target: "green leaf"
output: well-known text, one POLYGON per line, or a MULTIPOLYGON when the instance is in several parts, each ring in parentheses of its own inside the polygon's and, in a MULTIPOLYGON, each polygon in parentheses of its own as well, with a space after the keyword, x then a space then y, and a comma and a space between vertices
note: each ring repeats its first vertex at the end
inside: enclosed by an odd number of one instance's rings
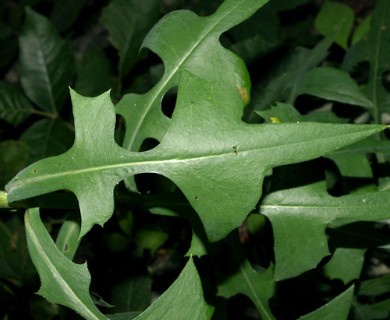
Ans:
POLYGON ((202 78, 218 83, 222 81, 227 82, 233 90, 241 92, 245 105, 249 100, 249 77, 242 60, 221 46, 219 39, 221 34, 246 19, 267 2, 267 0, 228 0, 223 2, 215 14, 207 17, 200 17, 190 11, 178 11, 168 14, 154 26, 143 42, 143 47, 149 49, 160 56, 164 63, 165 69, 163 77, 150 91, 141 95, 133 94, 125 95, 117 105, 117 112, 125 118, 127 131, 123 145, 127 150, 138 151, 145 138, 152 138, 161 141, 166 133, 170 120, 161 112, 161 101, 166 92, 178 85, 180 90, 179 76, 181 72, 185 70, 202 78))
POLYGON ((341 279, 345 285, 346 284, 353 280, 358 279, 361 273, 364 261, 364 255, 366 251, 365 249, 338 248, 337 248, 333 255, 331 259, 324 267, 324 272, 327 277, 331 279, 341 279))
POLYGON ((275 241, 274 245, 275 255, 275 279, 280 280, 298 275, 307 270, 315 267, 323 257, 329 254, 325 230, 326 226, 339 221, 343 223, 355 221, 376 221, 389 218, 390 199, 387 192, 377 192, 353 194, 339 197, 332 197, 327 193, 325 184, 321 182, 296 188, 273 192, 266 196, 260 206, 260 212, 269 218, 272 225, 275 241))
POLYGON ((41 281, 41 287, 37 293, 51 302, 66 306, 77 312, 85 318, 89 320, 96 319, 108 319, 95 307, 89 294, 89 288, 91 279, 86 264, 79 265, 72 262, 60 252, 54 243, 42 222, 40 218, 38 209, 29 209, 25 216, 25 222, 28 246, 31 257, 38 271, 41 281))
POLYGON ((275 284, 273 280, 273 266, 269 267, 267 270, 260 272, 255 271, 248 260, 247 260, 237 237, 230 236, 228 240, 230 252, 229 257, 230 258, 229 265, 232 268, 237 271, 228 276, 218 287, 218 295, 222 296, 226 298, 230 298, 240 293, 248 296, 252 301, 256 307, 262 319, 275 319, 269 306, 269 299, 275 294, 275 284))
POLYGON ((23 122, 27 117, 35 111, 31 104, 24 95, 22 91, 15 86, 8 84, 4 82, 0 82, 0 118, 15 126, 17 126, 23 122))
POLYGON ((19 285, 29 282, 36 274, 35 270, 28 255, 26 243, 25 232, 22 222, 19 218, 15 216, 10 223, 7 224, 0 221, 0 277, 8 280, 18 286, 19 285))
POLYGON ((87 2, 87 0, 66 0, 68 1, 55 0, 52 11, 50 15, 50 19, 60 32, 65 31, 70 28, 80 14, 81 11, 87 2))
POLYGON ((135 0, 115 0, 110 2, 108 6, 103 10, 101 18, 103 23, 108 30, 110 35, 110 41, 114 47, 118 49, 120 58, 119 67, 119 74, 121 78, 127 74, 133 67, 139 59, 139 52, 144 38, 147 33, 152 27, 158 19, 160 12, 160 0, 145 0, 141 1, 135 0))
POLYGON ((299 83, 297 91, 299 96, 299 94, 307 94, 319 97, 327 100, 365 107, 366 108, 372 108, 372 103, 366 96, 362 94, 354 80, 345 72, 335 68, 327 67, 319 67, 309 71, 299 83))
MULTIPOLYGON (((313 49, 297 48, 290 53, 284 58, 273 72, 272 76, 265 87, 263 82, 258 90, 257 98, 252 101, 253 109, 248 111, 261 111, 268 108, 276 102, 285 102, 293 105, 298 93, 299 84, 302 80, 305 74, 322 62, 324 60, 328 53, 327 51, 332 43, 330 39, 324 39, 316 45, 313 49)), ((254 116, 248 115, 249 120, 254 116)))
POLYGON ((141 312, 127 312, 125 313, 109 314, 105 315, 111 320, 130 320, 134 319, 141 314, 139 313, 141 312))
POLYGON ((118 313, 124 312, 135 311, 143 311, 151 304, 152 300, 152 279, 147 276, 137 276, 132 278, 122 279, 114 285, 112 289, 111 300, 115 307, 114 311, 118 313))
POLYGON ((369 32, 371 23, 372 16, 370 15, 361 22, 357 27, 353 35, 351 42, 353 44, 355 44, 362 40, 362 39, 366 38, 369 32))
POLYGON ((356 153, 341 152, 339 153, 335 153, 325 156, 328 158, 335 162, 335 163, 339 169, 342 176, 347 177, 368 178, 372 178, 373 174, 369 159, 366 154, 356 153))
POLYGON ((24 142, 20 141, 7 140, 7 141, 0 142, 0 189, 4 188, 5 184, 18 172, 22 169, 28 164, 29 152, 29 148, 24 142))
POLYGON ((351 48, 347 53, 343 62, 343 66, 346 70, 350 71, 359 64, 363 62, 368 62, 370 66, 369 69, 369 77, 366 89, 366 94, 373 104, 373 117, 375 123, 381 123, 381 115, 383 112, 390 111, 390 106, 389 83, 387 76, 390 72, 390 68, 388 64, 388 58, 390 54, 390 46, 388 40, 390 36, 390 2, 385 0, 379 0, 375 7, 372 18, 370 31, 367 38, 363 39, 351 48))
POLYGON ((223 237, 240 224, 255 206, 260 196, 263 177, 271 167, 312 159, 383 130, 384 126, 368 125, 319 124, 315 123, 248 125, 240 121, 241 113, 236 107, 243 103, 239 92, 230 90, 183 72, 181 87, 171 126, 164 139, 158 147, 147 152, 135 153, 120 148, 114 141, 115 113, 108 93, 95 98, 85 98, 72 92, 76 133, 75 143, 70 150, 59 156, 42 160, 20 172, 6 187, 10 202, 66 188, 75 193, 79 201, 82 217, 81 235, 86 234, 94 224, 104 224, 113 213, 113 188, 123 179, 138 173, 152 172, 164 175, 178 185, 199 215, 209 239, 214 241, 223 237))
POLYGON ((68 95, 67 87, 72 75, 73 59, 73 53, 70 44, 59 37, 57 32, 48 20, 27 7, 26 12, 26 19, 19 38, 20 54, 20 70, 21 84, 27 96, 42 109, 47 112, 54 115, 58 112, 63 105, 68 95))
POLYGON ((322 35, 327 36, 333 38, 335 42, 345 49, 349 48, 348 47, 348 40, 353 27, 354 19, 354 13, 352 9, 348 6, 344 4, 330 1, 326 1, 322 7, 321 10, 317 16, 315 22, 315 27, 322 35))
POLYGON ((318 309, 306 315, 299 318, 299 320, 319 320, 317 319, 326 320, 343 320, 348 319, 349 312, 352 302, 354 290, 354 286, 352 286, 325 305, 318 309))
POLYGON ((64 152, 71 147, 74 134, 69 125, 60 119, 51 120, 47 119, 43 119, 34 123, 31 127, 24 131, 20 138, 22 142, 26 143, 29 147, 30 151, 30 163, 46 157, 56 155, 64 152))
POLYGON ((87 96, 96 96, 108 90, 113 86, 112 71, 112 67, 109 59, 99 50, 95 49, 91 49, 85 53, 78 69, 77 78, 75 85, 75 89, 81 94, 87 96), (97 78, 100 81, 96 81, 97 78))
POLYGON ((59 250, 67 257, 72 261, 75 254, 79 246, 80 224, 72 220, 68 220, 63 223, 56 239, 56 245, 59 250))
POLYGON ((135 319, 139 320, 170 319, 174 320, 185 319, 210 320, 214 308, 210 306, 204 301, 202 286, 199 276, 192 258, 191 257, 179 276, 175 281, 150 307, 138 317, 135 319))

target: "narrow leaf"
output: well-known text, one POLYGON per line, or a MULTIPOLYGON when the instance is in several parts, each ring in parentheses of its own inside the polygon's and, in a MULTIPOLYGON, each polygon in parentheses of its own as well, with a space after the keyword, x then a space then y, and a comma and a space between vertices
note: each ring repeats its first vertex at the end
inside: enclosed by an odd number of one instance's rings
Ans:
POLYGON ((57 32, 48 19, 27 8, 26 11, 26 19, 19 38, 20 52, 20 71, 21 83, 25 93, 30 99, 42 109, 52 114, 56 114, 63 105, 68 95, 67 86, 72 75, 73 57, 73 53, 69 43, 60 38, 57 32))
POLYGON ((40 218, 38 209, 29 209, 25 216, 25 222, 29 252, 40 276, 41 282, 41 287, 38 293, 53 303, 61 304, 70 308, 77 312, 85 318, 89 320, 100 319, 108 319, 95 307, 89 294, 89 288, 91 279, 86 264, 78 265, 72 262, 59 251, 44 226, 40 218))
POLYGON ((204 300, 202 286, 199 276, 192 258, 191 257, 181 273, 174 283, 144 312, 136 318, 137 320, 182 319, 210 320, 213 312, 213 307, 209 306, 204 300))
POLYGON ((71 220, 67 220, 62 225, 57 237, 56 242, 57 247, 66 257, 72 261, 75 254, 78 248, 79 244, 80 227, 79 223, 71 220))
POLYGON ((299 84, 298 89, 298 94, 308 94, 332 101, 365 107, 366 108, 372 108, 372 103, 366 96, 362 94, 356 83, 346 72, 330 67, 320 67, 314 69, 307 73, 303 79, 299 84))
POLYGON ((266 196, 260 206, 260 211, 270 219, 272 225, 275 241, 274 245, 275 253, 275 279, 280 280, 295 276, 316 266, 324 256, 329 254, 325 229, 330 223, 339 221, 345 223, 355 221, 376 221, 390 218, 388 209, 390 205, 390 198, 387 191, 354 194, 338 197, 332 197, 326 191, 326 187, 322 182, 309 185, 285 190, 277 191, 266 196))
POLYGON ((316 18, 315 23, 316 28, 322 35, 332 37, 337 44, 339 44, 342 48, 347 49, 348 47, 348 40, 353 27, 354 17, 354 13, 352 9, 348 5, 331 1, 326 1, 322 7, 320 12, 316 18))

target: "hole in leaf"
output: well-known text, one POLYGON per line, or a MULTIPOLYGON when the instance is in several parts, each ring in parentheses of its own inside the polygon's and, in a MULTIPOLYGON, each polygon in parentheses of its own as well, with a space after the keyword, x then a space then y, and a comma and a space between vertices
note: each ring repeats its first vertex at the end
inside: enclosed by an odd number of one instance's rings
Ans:
POLYGON ((151 138, 146 138, 141 145, 140 149, 139 151, 141 152, 148 151, 154 148, 159 145, 159 141, 157 139, 151 138))
POLYGON ((163 114, 169 118, 171 118, 175 108, 177 97, 177 95, 178 87, 174 87, 167 91, 167 92, 164 96, 161 103, 161 107, 163 114))
POLYGON ((382 73, 381 82, 383 87, 389 92, 390 92, 390 70, 388 70, 382 73))

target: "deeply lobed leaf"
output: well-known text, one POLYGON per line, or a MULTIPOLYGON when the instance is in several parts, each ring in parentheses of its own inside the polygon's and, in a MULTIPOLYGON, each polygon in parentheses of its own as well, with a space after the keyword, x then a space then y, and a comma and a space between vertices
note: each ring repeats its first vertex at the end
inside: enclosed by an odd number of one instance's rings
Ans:
POLYGON ((59 156, 42 160, 23 170, 6 186, 10 202, 65 188, 75 193, 79 201, 82 217, 81 235, 85 234, 95 223, 103 224, 113 213, 113 187, 123 179, 138 173, 152 172, 164 175, 177 184, 200 216, 209 239, 213 241, 220 239, 242 222, 261 196, 262 180, 266 171, 276 166, 314 158, 383 130, 384 126, 370 125, 316 124, 318 123, 248 125, 240 121, 240 112, 229 106, 240 103, 241 97, 238 92, 232 92, 184 72, 176 109, 168 132, 161 144, 151 151, 140 153, 129 152, 119 147, 114 140, 115 113, 108 92, 96 98, 85 98, 72 92, 76 132, 75 143, 70 150, 59 156))

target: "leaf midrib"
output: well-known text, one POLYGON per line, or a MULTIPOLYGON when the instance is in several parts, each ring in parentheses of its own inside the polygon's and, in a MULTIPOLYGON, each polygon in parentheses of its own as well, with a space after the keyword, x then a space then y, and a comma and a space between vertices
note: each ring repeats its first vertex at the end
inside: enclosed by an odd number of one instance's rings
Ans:
MULTIPOLYGON (((292 146, 296 146, 307 144, 308 141, 299 141, 301 142, 294 143, 261 147, 243 150, 238 150, 238 155, 232 146, 230 151, 225 150, 221 153, 209 155, 211 154, 182 158, 178 158, 177 154, 172 156, 173 157, 160 160, 154 159, 157 157, 161 157, 165 150, 160 150, 159 154, 148 154, 150 155, 143 154, 145 160, 132 162, 118 163, 96 166, 57 173, 43 175, 38 177, 34 177, 21 180, 18 180, 17 177, 10 183, 14 184, 9 189, 9 193, 14 189, 23 184, 38 182, 43 180, 57 178, 65 176, 88 173, 107 170, 141 166, 145 167, 164 164, 181 163, 186 162, 207 160, 208 159, 215 159, 228 156, 235 157, 246 155, 252 153, 257 153, 261 151, 265 154, 272 153, 272 150, 284 148, 282 147, 295 148, 292 146)), ((329 137, 325 138, 320 137, 320 138, 310 140, 311 143, 320 142, 324 140, 329 140, 329 137)), ((275 162, 274 158, 271 162, 273 167, 283 164, 275 162)), ((343 135, 344 137, 357 134, 355 132, 343 135)), ((265 170, 272 166, 264 164, 264 170, 265 170)), ((142 169, 138 172, 134 172, 134 174, 138 173, 142 173, 142 169)), ((142 154, 137 154, 137 156, 142 156, 142 154)), ((162 175, 164 173, 162 169, 161 171, 162 175)), ((121 180, 125 178, 121 176, 121 180)))

